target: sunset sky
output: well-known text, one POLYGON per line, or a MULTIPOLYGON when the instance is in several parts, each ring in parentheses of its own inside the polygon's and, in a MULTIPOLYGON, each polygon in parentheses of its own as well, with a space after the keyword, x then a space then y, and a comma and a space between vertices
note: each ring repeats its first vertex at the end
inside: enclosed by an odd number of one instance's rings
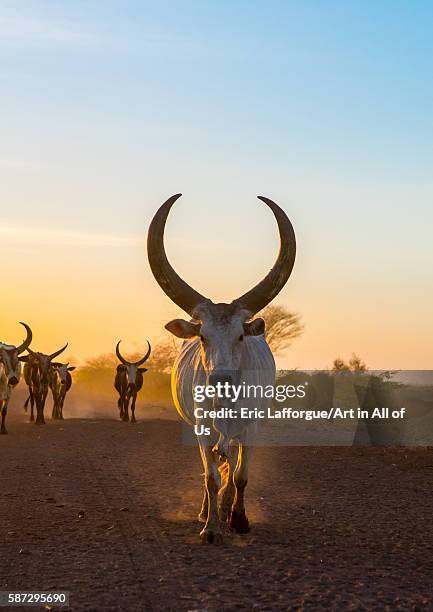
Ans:
POLYGON ((21 2, 0 1, 0 252, 3 278, 0 317, 0 340, 19 343, 24 335, 17 321, 26 321, 34 328, 34 349, 51 352, 69 341, 68 355, 80 359, 112 349, 119 338, 131 349, 169 334, 162 327, 170 318, 184 314, 164 295, 150 273, 145 250, 147 227, 158 206, 173 193, 183 192, 169 218, 166 237, 167 254, 175 268, 194 287, 216 301, 230 301, 257 282, 268 271, 278 252, 277 230, 271 213, 255 196, 264 194, 280 204, 291 218, 297 235, 298 256, 292 278, 275 301, 302 314, 306 332, 279 361, 280 367, 327 367, 337 355, 348 359, 354 350, 373 368, 433 369, 433 36, 433 4, 419 0, 411 2, 276 1, 166 2, 127 1, 21 2))

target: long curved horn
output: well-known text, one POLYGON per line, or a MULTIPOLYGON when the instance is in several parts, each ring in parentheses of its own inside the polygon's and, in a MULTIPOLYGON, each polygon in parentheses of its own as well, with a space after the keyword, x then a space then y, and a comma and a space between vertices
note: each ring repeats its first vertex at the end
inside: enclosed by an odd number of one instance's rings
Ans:
POLYGON ((206 298, 189 286, 174 270, 168 260, 165 252, 164 243, 164 233, 166 220, 171 208, 181 194, 176 194, 169 198, 158 210, 154 216, 148 230, 147 248, 149 263, 154 276, 161 288, 172 301, 185 311, 192 316, 195 308, 199 303, 205 301, 206 298))
POLYGON ((32 332, 30 328, 26 323, 20 322, 20 324, 24 326, 27 332, 27 337, 22 344, 20 344, 17 348, 18 355, 27 350, 30 345, 32 341, 32 332))
POLYGON ((50 355, 49 356, 50 360, 54 359, 56 357, 60 354, 67 348, 68 344, 67 342, 66 345, 57 351, 50 355))
POLYGON ((123 357, 120 353, 119 346, 121 341, 120 339, 116 346, 116 354, 119 360, 125 365, 130 365, 132 364, 125 359, 123 357))
POLYGON ((284 286, 290 276, 294 265, 296 254, 296 239, 293 227, 285 212, 273 201, 263 196, 258 196, 272 211, 277 222, 280 236, 280 247, 277 259, 274 265, 266 276, 254 287, 249 291, 233 301, 239 303, 253 315, 263 309, 267 304, 271 302, 284 286))
POLYGON ((139 366, 146 362, 150 355, 151 351, 151 346, 149 342, 150 341, 147 341, 148 345, 148 350, 145 356, 140 360, 134 363, 135 366, 139 366))

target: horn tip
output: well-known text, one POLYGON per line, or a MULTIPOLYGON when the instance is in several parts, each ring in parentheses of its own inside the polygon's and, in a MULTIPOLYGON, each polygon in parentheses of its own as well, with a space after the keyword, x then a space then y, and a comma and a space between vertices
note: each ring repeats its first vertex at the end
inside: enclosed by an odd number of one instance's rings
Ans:
POLYGON ((258 195, 257 198, 266 204, 273 203, 271 204, 275 204, 274 202, 267 197, 262 195, 258 195))
POLYGON ((168 199, 165 203, 166 205, 169 204, 169 209, 182 195, 182 193, 177 193, 168 198, 168 199))
POLYGON ((169 201, 171 205, 172 204, 176 201, 176 200, 182 196, 182 193, 179 192, 179 193, 174 194, 167 199, 165 203, 166 205, 169 201))

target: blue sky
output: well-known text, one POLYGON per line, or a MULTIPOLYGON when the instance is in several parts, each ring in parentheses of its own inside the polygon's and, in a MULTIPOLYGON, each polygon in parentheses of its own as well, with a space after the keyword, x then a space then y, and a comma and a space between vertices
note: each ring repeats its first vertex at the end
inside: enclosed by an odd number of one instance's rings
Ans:
MULTIPOLYGON (((73 350, 79 355, 109 348, 119 328, 132 339, 145 334, 145 317, 155 337, 171 307, 153 284, 141 246, 150 218, 160 202, 173 193, 183 191, 167 232, 168 254, 184 277, 215 299, 231 299, 263 275, 276 254, 274 222, 254 197, 260 193, 276 199, 290 214, 298 234, 299 256, 293 277, 279 300, 304 314, 305 336, 294 345, 287 364, 322 368, 338 354, 357 351, 374 367, 430 367, 433 332, 429 317, 433 304, 432 188, 433 146, 433 5, 428 2, 6 2, 0 2, 0 200, 4 258, 15 252, 14 268, 17 279, 26 274, 32 287, 43 259, 48 258, 51 271, 39 292, 40 311, 21 312, 41 326, 41 332, 55 334, 73 317, 93 317, 77 296, 57 303, 52 288, 60 269, 73 279, 74 296, 80 295, 80 278, 88 291, 95 276, 102 288, 92 299, 94 309, 104 309, 119 276, 138 289, 130 299, 135 309, 127 326, 120 316, 111 334, 86 334, 73 350)), ((5 324, 12 334, 16 319, 16 304, 24 302, 25 293, 18 281, 5 324)), ((110 298, 111 309, 126 309, 125 298, 110 298)))

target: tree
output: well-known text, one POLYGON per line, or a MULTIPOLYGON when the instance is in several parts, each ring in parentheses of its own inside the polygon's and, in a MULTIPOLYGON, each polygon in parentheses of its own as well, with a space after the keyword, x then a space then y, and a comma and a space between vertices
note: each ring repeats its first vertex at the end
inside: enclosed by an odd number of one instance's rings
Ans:
POLYGON ((334 359, 333 364, 332 371, 335 373, 347 373, 351 370, 350 369, 347 363, 342 359, 338 357, 338 358, 334 359))
POLYGON ((365 373, 367 370, 367 366, 365 362, 359 357, 354 353, 353 353, 351 358, 349 361, 349 365, 351 370, 356 373, 365 373))
POLYGON ((338 357, 333 362, 333 366, 332 371, 335 373, 352 373, 359 374, 367 372, 367 365, 360 357, 353 353, 351 358, 348 363, 342 359, 338 357))
POLYGON ((153 349, 149 361, 149 366, 155 371, 164 373, 168 373, 170 372, 179 349, 178 344, 173 337, 168 339, 160 341, 153 349))
POLYGON ((110 352, 106 354, 101 354, 85 360, 84 364, 78 367, 74 376, 75 383, 90 392, 102 394, 111 394, 112 392, 114 377, 118 361, 116 356, 110 352))
POLYGON ((272 304, 265 307, 259 314, 265 321, 266 327, 266 339, 274 355, 281 355, 292 343, 292 342, 302 334, 304 327, 301 321, 301 316, 297 313, 289 311, 284 305, 272 304))

